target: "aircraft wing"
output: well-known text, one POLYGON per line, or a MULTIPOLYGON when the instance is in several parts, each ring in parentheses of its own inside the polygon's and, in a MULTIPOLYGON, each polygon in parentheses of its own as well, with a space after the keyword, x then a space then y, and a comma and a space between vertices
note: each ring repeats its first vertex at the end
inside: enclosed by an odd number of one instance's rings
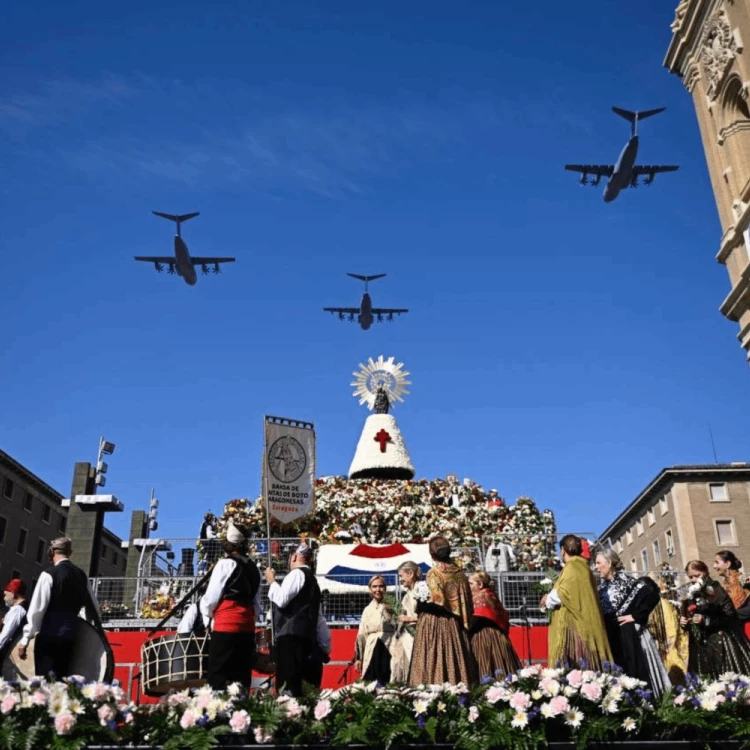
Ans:
POLYGON ((192 265, 207 265, 224 263, 235 262, 236 259, 232 257, 191 257, 192 265))
POLYGON ((386 315, 407 313, 410 311, 407 309, 402 309, 380 308, 372 308, 371 312, 375 315, 386 315))
POLYGON ((656 174, 676 171, 680 168, 677 166, 645 165, 643 166, 638 165, 632 168, 633 173, 639 176, 656 174))
POLYGON ((357 308, 345 308, 323 307, 324 311, 335 313, 346 314, 359 314, 361 309, 357 308))
POLYGON ((585 175, 605 176, 610 177, 614 171, 614 165, 591 165, 567 164, 563 167, 568 171, 579 172, 585 175))
POLYGON ((163 264, 175 264, 177 259, 173 256, 135 256, 134 259, 138 261, 142 261, 163 264))

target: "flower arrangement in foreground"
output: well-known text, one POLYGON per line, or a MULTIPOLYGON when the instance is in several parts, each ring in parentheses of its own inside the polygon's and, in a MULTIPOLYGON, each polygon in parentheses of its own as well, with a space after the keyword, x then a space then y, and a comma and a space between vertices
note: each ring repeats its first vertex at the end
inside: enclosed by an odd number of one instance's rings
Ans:
POLYGON ((696 742, 750 737, 750 678, 729 673, 714 681, 689 680, 688 686, 666 695, 656 704, 642 682, 616 671, 595 672, 586 669, 562 670, 533 666, 500 680, 487 678, 473 691, 460 684, 410 687, 358 683, 339 690, 312 691, 299 699, 262 693, 248 695, 236 685, 221 693, 206 688, 169 694, 156 706, 127 705, 122 689, 101 683, 84 684, 74 677, 60 683, 44 682, 0 683, 0 748, 43 747, 66 750, 95 744, 106 747, 137 745, 158 746, 168 750, 214 746, 222 735, 232 735, 245 744, 278 744, 325 743, 334 747, 358 744, 385 747, 395 744, 450 744, 462 750, 488 750, 494 747, 535 748, 552 741, 574 741, 581 749, 593 741, 652 739, 690 739, 696 742))
MULTIPOLYGON (((499 538, 515 547, 518 570, 544 570, 556 563, 556 524, 551 510, 539 511, 533 499, 522 497, 512 506, 497 498, 493 501, 480 485, 461 485, 443 480, 350 480, 339 476, 316 479, 314 512, 301 521, 282 530, 272 520, 271 533, 275 537, 305 535, 315 537, 322 543, 362 542, 369 543, 423 543, 438 532, 461 546, 481 546, 483 536, 499 538), (445 499, 458 495, 458 506, 436 502, 435 498, 445 499)), ((242 499, 234 499, 227 503, 217 523, 219 537, 224 534, 229 521, 245 523, 257 537, 266 537, 266 521, 263 501, 260 497, 255 503, 242 499)), ((204 555, 199 544, 199 556, 204 555)))

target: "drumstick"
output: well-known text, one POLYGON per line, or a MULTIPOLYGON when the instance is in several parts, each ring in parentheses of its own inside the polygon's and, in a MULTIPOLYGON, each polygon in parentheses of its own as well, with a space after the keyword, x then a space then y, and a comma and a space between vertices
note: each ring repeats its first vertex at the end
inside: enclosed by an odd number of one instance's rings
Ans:
POLYGON ((175 613, 180 611, 188 601, 209 579, 216 562, 214 562, 202 578, 162 619, 159 623, 150 630, 147 636, 148 639, 163 626, 175 613))

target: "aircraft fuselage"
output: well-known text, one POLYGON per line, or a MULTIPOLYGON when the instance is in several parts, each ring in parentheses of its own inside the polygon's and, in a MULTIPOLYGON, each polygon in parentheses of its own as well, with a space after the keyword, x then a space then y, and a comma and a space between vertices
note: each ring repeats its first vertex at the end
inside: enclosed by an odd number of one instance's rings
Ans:
POLYGON ((621 190, 629 186, 632 179, 632 169, 635 163, 637 157, 639 142, 639 135, 633 135, 628 141, 622 151, 614 168, 614 170, 604 189, 603 197, 604 201, 608 203, 613 201, 619 194, 621 190))
POLYGON ((179 235, 175 235, 174 242, 174 247, 177 273, 181 276, 188 285, 195 285, 197 281, 197 275, 194 267, 186 244, 179 235))
POLYGON ((369 293, 364 293, 360 305, 360 312, 358 316, 358 322, 363 330, 368 330, 371 326, 373 322, 371 299, 369 293))

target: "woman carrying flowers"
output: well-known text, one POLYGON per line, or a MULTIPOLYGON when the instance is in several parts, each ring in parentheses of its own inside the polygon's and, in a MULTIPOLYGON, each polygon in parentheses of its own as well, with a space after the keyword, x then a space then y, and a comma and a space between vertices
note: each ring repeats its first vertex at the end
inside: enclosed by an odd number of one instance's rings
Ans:
POLYGON ((434 564, 426 578, 430 601, 425 603, 418 601, 417 608, 419 615, 408 682, 411 686, 449 683, 455 685, 463 683, 471 687, 478 682, 475 662, 470 648, 468 630, 473 612, 471 592, 466 576, 452 559, 450 543, 440 535, 430 541, 429 548, 434 564))
POLYGON ((478 571, 469 575, 469 584, 472 594, 474 612, 471 623, 471 649, 476 661, 480 677, 488 676, 493 678, 515 673, 523 667, 508 637, 509 623, 509 615, 493 591, 491 577, 484 571, 478 571))
POLYGON ((710 579, 708 567, 700 559, 688 562, 685 570, 691 582, 687 597, 682 604, 681 628, 689 630, 690 639, 688 669, 691 673, 715 678, 726 672, 750 674, 750 646, 731 599, 718 583, 710 579))
POLYGON ((740 571, 742 567, 742 563, 732 551, 722 550, 716 553, 713 568, 724 580, 723 586, 732 601, 740 621, 745 622, 750 620, 750 591, 744 588, 740 571))
POLYGON ((375 575, 370 579, 368 586, 372 599, 363 612, 355 644, 355 668, 365 681, 376 681, 384 685, 391 681, 391 658, 389 649, 395 628, 390 612, 384 600, 387 586, 383 576, 375 575))
POLYGON ((421 577, 422 572, 419 566, 412 561, 406 561, 399 566, 398 573, 400 582, 405 591, 401 601, 401 612, 398 618, 398 625, 393 639, 391 643, 391 681, 396 683, 407 682, 414 642, 413 629, 418 620, 417 611, 417 603, 414 593, 414 588, 421 577))

